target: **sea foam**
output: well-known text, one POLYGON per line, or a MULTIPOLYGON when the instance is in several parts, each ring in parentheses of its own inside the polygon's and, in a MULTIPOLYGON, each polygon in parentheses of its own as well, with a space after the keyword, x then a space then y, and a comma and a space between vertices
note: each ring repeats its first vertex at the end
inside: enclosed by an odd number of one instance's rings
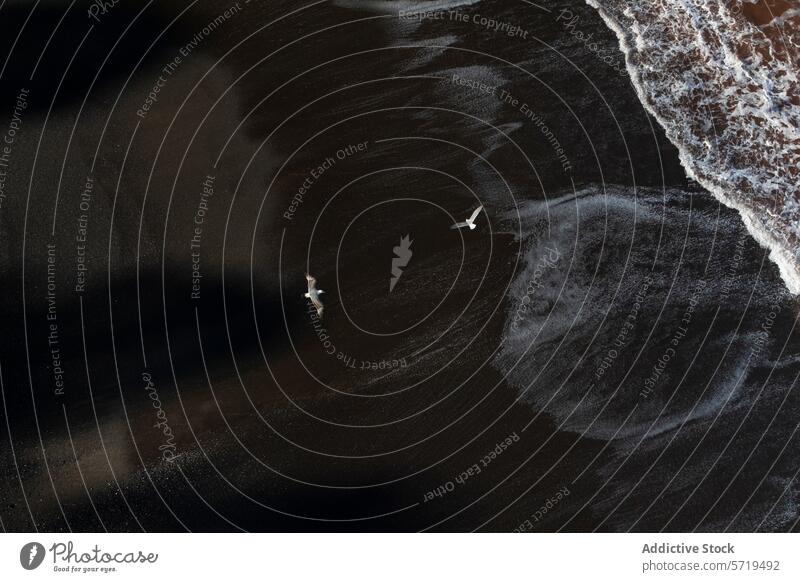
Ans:
POLYGON ((800 169, 800 86, 795 65, 800 55, 800 10, 794 1, 773 3, 772 10, 756 0, 586 0, 618 36, 631 79, 644 106, 664 128, 668 137, 679 149, 681 160, 689 176, 701 184, 723 203, 739 211, 751 235, 770 252, 770 258, 777 264, 787 287, 794 294, 800 294, 800 198, 798 188, 800 169))

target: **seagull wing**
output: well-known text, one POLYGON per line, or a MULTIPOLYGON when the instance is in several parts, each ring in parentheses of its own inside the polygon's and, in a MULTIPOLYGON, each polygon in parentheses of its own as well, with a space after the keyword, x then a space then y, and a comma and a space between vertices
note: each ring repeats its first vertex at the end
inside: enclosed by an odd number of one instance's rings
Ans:
POLYGON ((317 311, 318 315, 321 319, 323 311, 324 307, 322 303, 319 299, 317 295, 318 294, 314 294, 312 295, 311 296, 311 300, 317 311))
POLYGON ((306 278, 308 283, 308 292, 304 296, 310 299, 312 303, 315 307, 318 315, 321 319, 324 307, 322 303, 319 299, 319 294, 321 291, 316 290, 316 279, 310 275, 306 274, 306 278))
POLYGON ((483 206, 479 206, 472 214, 468 220, 467 222, 474 222, 477 217, 483 208, 483 206))
POLYGON ((449 228, 454 229, 463 228, 468 226, 468 223, 466 222, 459 222, 454 224, 449 228))

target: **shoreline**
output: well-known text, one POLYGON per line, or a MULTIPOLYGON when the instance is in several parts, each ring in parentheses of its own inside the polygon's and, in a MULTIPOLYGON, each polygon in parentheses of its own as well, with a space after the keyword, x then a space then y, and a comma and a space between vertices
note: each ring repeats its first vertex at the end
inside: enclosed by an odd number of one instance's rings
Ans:
MULTIPOLYGON (((767 208, 758 203, 759 197, 756 192, 751 192, 753 199, 738 198, 727 191, 737 191, 737 184, 724 183, 724 179, 703 172, 703 164, 692 150, 692 144, 686 142, 687 136, 681 136, 676 126, 680 124, 675 120, 670 120, 657 102, 658 96, 651 91, 658 91, 642 79, 643 71, 631 61, 649 47, 637 45, 636 33, 628 28, 606 8, 600 0, 586 0, 587 4, 596 10, 602 19, 618 38, 632 84, 640 101, 647 112, 652 115, 663 129, 668 138, 678 150, 681 163, 688 177, 696 181, 722 203, 731 208, 738 211, 748 231, 759 244, 770 251, 770 259, 777 265, 788 290, 794 295, 800 294, 800 262, 791 249, 796 233, 792 233, 790 223, 780 216, 781 206, 776 202, 776 209, 767 208), (765 220, 772 221, 773 225, 765 224, 765 220)), ((772 14, 766 6, 746 5, 743 13, 751 23, 770 22, 772 14)), ((788 3, 782 2, 782 14, 789 8, 788 3)), ((631 19, 632 26, 640 26, 641 22, 631 19)))

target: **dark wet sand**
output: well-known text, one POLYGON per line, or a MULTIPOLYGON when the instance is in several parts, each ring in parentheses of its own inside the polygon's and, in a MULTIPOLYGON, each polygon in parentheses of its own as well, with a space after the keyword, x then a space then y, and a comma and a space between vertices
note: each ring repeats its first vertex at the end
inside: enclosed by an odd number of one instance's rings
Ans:
MULTIPOLYGON (((790 483, 793 461, 770 466, 791 434, 791 421, 772 414, 794 409, 792 362, 781 369, 779 396, 759 403, 757 422, 742 439, 748 444, 769 433, 770 452, 757 456, 745 477, 734 481, 728 456, 721 476, 704 482, 688 506, 678 509, 705 472, 691 472, 660 493, 697 440, 680 439, 656 462, 660 450, 646 447, 628 458, 633 445, 581 437, 535 405, 493 365, 515 300, 507 287, 521 272, 530 239, 516 237, 515 208, 593 183, 685 188, 715 213, 732 216, 684 178, 676 153, 642 110, 629 83, 555 20, 563 6, 580 15, 580 27, 613 49, 613 36, 591 10, 575 1, 542 13, 523 4, 486 2, 464 12, 520 23, 530 36, 509 39, 474 24, 423 22, 418 28, 392 17, 345 25, 282 50, 264 64, 257 60, 306 33, 372 15, 324 6, 255 32, 295 4, 257 6, 225 23, 186 58, 145 117, 136 115, 167 62, 228 5, 208 1, 192 10, 155 45, 122 91, 91 171, 96 145, 112 105, 148 40, 177 14, 177 8, 158 8, 145 17, 91 93, 66 156, 69 135, 102 50, 80 60, 80 75, 62 91, 38 155, 26 223, 27 186, 60 59, 48 56, 34 86, 24 136, 14 150, 13 196, 2 206, 4 265, 9 283, 2 306, 6 329, 0 354, 4 396, 0 429, 0 517, 5 530, 223 531, 447 531, 716 529, 735 518, 733 529, 754 530, 766 506, 781 499, 777 484, 756 488, 764 475, 790 483), (65 378, 64 394, 56 394, 48 343, 47 244, 55 244, 58 345, 65 378), (87 286, 76 294, 76 235, 87 174, 98 184, 90 209, 87 286), (203 186, 209 175, 215 177, 202 230, 200 299, 193 299, 191 242, 203 186), (330 345, 319 339, 302 296, 307 269, 327 292, 324 324, 330 345), (388 294, 392 249, 408 233, 415 253, 394 292, 388 294), (453 72, 507 89, 517 105, 452 84, 453 72), (520 111, 520 101, 531 105, 553 130, 570 163, 569 172, 540 128, 520 111), (476 232, 450 231, 451 215, 461 221, 474 207, 477 196, 488 210, 476 232), (314 182, 290 219, 285 216, 299 187, 330 157, 337 159, 314 182), (404 359, 407 367, 362 371, 362 363, 404 359), (54 197, 65 160, 55 235, 51 237, 54 197), (366 150, 338 159, 336 151, 366 141, 366 150), (652 467, 660 478, 632 487, 652 467), (343 57, 294 80, 299 71, 343 57), (492 457, 490 452, 509 437, 512 442, 492 457), (512 134, 519 147, 509 143, 497 129, 512 134)), ((119 9, 105 18, 90 41, 108 49, 134 14, 119 9)), ((771 264, 758 273, 763 254, 749 241, 745 283, 764 276, 773 290, 779 283, 771 264)), ((56 17, 43 7, 21 46, 35 46, 56 17)), ((729 250, 700 240, 695 263, 731 261, 729 250)), ((8 86, 22 85, 30 63, 14 62, 8 86)), ((774 333, 776 346, 792 334, 788 314, 774 333)), ((558 355, 555 377, 568 375, 576 362, 558 355)), ((54 40, 63 53, 75 46, 74 32, 54 40)), ((650 353, 660 354, 670 330, 654 336, 650 353)), ((613 231, 609 243, 625 249, 628 233, 613 231)), ((608 299, 594 308, 624 314, 624 308, 608 299)), ((791 529, 791 519, 769 521, 764 529, 791 529)), ((708 449, 719 453, 729 435, 723 431, 708 449)), ((28 14, 21 8, 8 8, 16 23, 28 14)))

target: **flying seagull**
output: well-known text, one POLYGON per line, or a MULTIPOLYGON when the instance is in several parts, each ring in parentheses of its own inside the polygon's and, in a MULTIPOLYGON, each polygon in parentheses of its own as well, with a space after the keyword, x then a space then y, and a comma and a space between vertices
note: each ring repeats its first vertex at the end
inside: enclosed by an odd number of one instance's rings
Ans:
POLYGON ((308 285, 308 292, 304 294, 304 297, 310 299, 317 311, 318 317, 322 318, 324 307, 319 297, 319 295, 325 292, 316 288, 316 279, 308 274, 306 274, 306 277, 308 285))
POLYGON ((451 229, 454 229, 467 227, 471 230, 476 228, 475 220, 483 208, 483 206, 479 206, 466 221, 457 223, 451 226, 451 229))

